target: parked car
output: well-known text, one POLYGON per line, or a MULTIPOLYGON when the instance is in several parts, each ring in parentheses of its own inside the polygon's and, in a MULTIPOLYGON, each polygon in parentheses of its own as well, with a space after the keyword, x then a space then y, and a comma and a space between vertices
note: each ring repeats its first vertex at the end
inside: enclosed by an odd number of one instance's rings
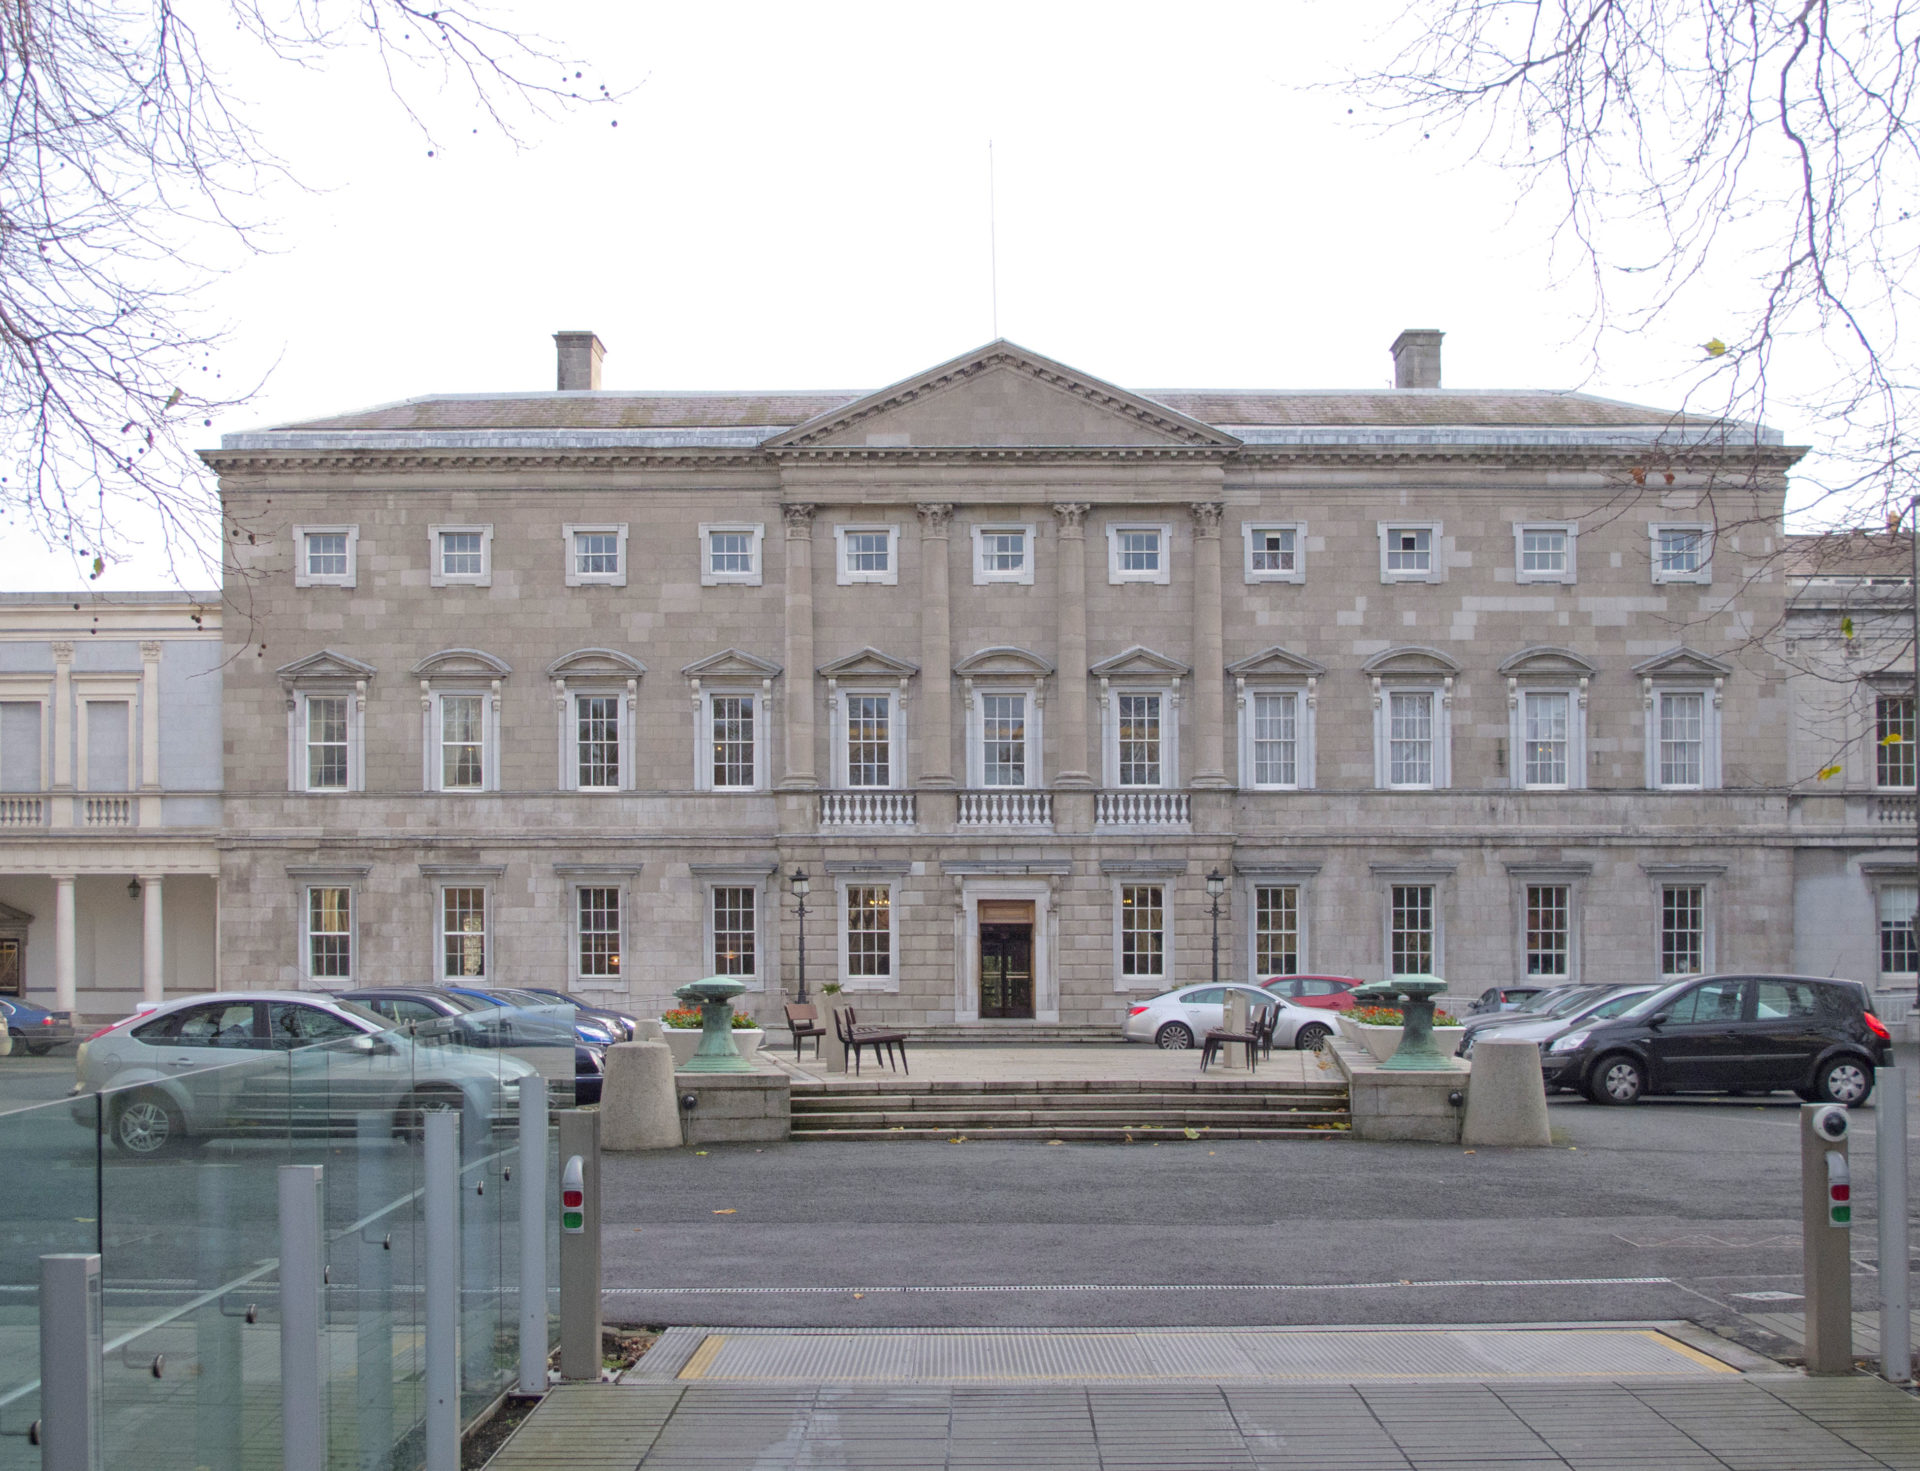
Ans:
POLYGON ((180 1147, 187 1139, 251 1134, 324 1133, 355 1130, 364 1111, 384 1114, 398 1133, 417 1135, 426 1110, 455 1107, 502 1125, 510 1114, 512 1090, 536 1069, 508 1053, 483 1054, 457 1047, 417 1046, 378 1014, 349 1001, 307 992, 222 992, 179 998, 123 1020, 89 1037, 76 1065, 74 1117, 89 1126, 95 1118, 95 1094, 106 1094, 104 1124, 117 1149, 150 1158, 180 1147), (274 1053, 288 1054, 284 1066, 268 1062, 274 1053))
POLYGON ((1542 1062, 1547 1085, 1578 1088, 1596 1103, 1628 1104, 1649 1093, 1794 1091, 1807 1100, 1857 1105, 1872 1091, 1875 1067, 1889 1059, 1892 1042, 1887 1028, 1869 1010, 1866 989, 1855 981, 1785 975, 1699 977, 1664 986, 1616 1018, 1575 1027, 1547 1044, 1542 1062))
MULTIPOLYGON (((339 999, 355 1002, 385 1017, 417 1041, 443 1040, 467 1047, 509 1047, 540 1045, 513 1028, 514 1011, 439 987, 382 987, 339 993, 339 999)), ((605 1048, 576 1038, 573 1042, 574 1056, 573 1101, 577 1105, 600 1101, 605 1048)))
POLYGON ((1646 984, 1583 988, 1542 1012, 1516 1011, 1485 1018, 1486 1025, 1463 1033, 1456 1052, 1461 1057, 1471 1057, 1477 1040, 1488 1038, 1525 1040, 1542 1046, 1578 1025, 1609 1020, 1626 1012, 1660 987, 1646 984))
POLYGON ((71 1012, 52 1012, 15 998, 0 998, 0 1014, 4 1014, 8 1033, 13 1045, 35 1056, 46 1056, 54 1047, 74 1041, 71 1012))
POLYGON ((1261 988, 1239 984, 1207 985, 1176 988, 1132 1007, 1122 1025, 1123 1041, 1148 1041, 1163 1049, 1176 1050, 1193 1047, 1210 1031, 1223 1025, 1227 992, 1244 993, 1250 1009, 1277 1008, 1279 1013, 1274 1035, 1274 1045, 1313 1050, 1333 1031, 1332 1019, 1325 1012, 1303 1007, 1261 988))
POLYGON ((534 986, 516 988, 523 992, 571 1005, 586 1019, 610 1026, 614 1041, 631 1041, 637 1034, 637 1020, 633 1015, 591 1002, 566 991, 534 986))
POLYGON ((1271 978, 1261 982, 1261 988, 1306 1008, 1342 1011, 1352 1009, 1356 1004, 1351 992, 1367 982, 1357 978, 1313 975, 1291 975, 1271 978))
POLYGON ((1545 989, 1541 984, 1520 985, 1488 987, 1467 1008, 1470 1015, 1479 1015, 1512 1009, 1545 989))
POLYGON ((1609 988, 1595 984, 1567 984, 1542 989, 1511 1007, 1468 1015, 1463 1021, 1466 1036, 1490 1027, 1503 1027, 1521 1020, 1537 1020, 1575 1006, 1609 988))
MULTIPOLYGON (((454 994, 472 998, 486 1005, 502 1008, 536 1019, 556 1018, 564 1007, 564 1003, 556 1002, 550 997, 508 988, 490 988, 469 986, 451 987, 444 988, 454 994)), ((583 1017, 576 1013, 573 1017, 573 1030, 578 1039, 603 1048, 612 1044, 615 1039, 612 1030, 594 1019, 583 1017)), ((528 1025, 539 1025, 537 1021, 530 1021, 528 1025)))

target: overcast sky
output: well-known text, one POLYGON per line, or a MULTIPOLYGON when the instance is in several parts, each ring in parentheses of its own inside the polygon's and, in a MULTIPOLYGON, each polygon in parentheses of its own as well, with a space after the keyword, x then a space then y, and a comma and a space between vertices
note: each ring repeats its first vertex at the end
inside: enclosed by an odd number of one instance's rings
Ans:
MULTIPOLYGON (((997 183, 998 334, 1130 388, 1338 388, 1391 384, 1390 341, 1405 326, 1443 329, 1446 387, 1572 387, 1647 403, 1673 403, 1717 324, 1709 302, 1593 367, 1551 258, 1546 207, 1515 211, 1512 179, 1472 158, 1457 140, 1376 131, 1343 94, 1310 86, 1385 57, 1370 44, 1389 11, 1382 3, 1203 5, 630 5, 550 0, 514 7, 628 98, 530 127, 519 152, 460 110, 441 110, 437 154, 400 116, 363 60, 307 72, 254 65, 233 80, 310 193, 284 189, 261 204, 276 223, 276 254, 237 265, 207 299, 235 327, 229 381, 270 373, 258 399, 205 436, 431 393, 552 389, 555 329, 595 329, 607 346, 604 386, 615 389, 876 389, 995 336, 988 146, 997 183)), ((16 590, 89 586, 81 572, 18 538, 0 553, 0 580, 16 590)), ((149 554, 109 569, 96 590, 209 585, 149 554)))

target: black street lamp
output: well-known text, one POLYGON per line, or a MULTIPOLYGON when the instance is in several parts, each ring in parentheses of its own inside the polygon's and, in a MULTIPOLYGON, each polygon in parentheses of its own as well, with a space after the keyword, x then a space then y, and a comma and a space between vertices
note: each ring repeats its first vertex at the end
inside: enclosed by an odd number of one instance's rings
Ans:
POLYGON ((805 965, 805 920, 807 913, 806 897, 810 891, 810 882, 807 874, 803 868, 796 867, 789 879, 791 891, 797 901, 798 937, 798 1004, 805 1005, 808 1001, 805 965))
POLYGON ((1211 979, 1213 984, 1218 985, 1220 981, 1219 954, 1218 942, 1219 934, 1220 899, 1224 892, 1226 883, 1224 876, 1216 867, 1205 877, 1206 891, 1210 897, 1210 913, 1212 924, 1212 952, 1211 979))

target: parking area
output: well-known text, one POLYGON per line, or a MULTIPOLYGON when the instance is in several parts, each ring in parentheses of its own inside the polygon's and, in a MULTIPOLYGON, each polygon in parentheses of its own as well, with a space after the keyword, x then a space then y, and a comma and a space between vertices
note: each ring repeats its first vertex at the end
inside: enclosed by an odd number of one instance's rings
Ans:
POLYGON ((0 1112, 33 1106, 67 1097, 75 1078, 74 1050, 70 1045, 43 1057, 35 1057, 20 1050, 0 1058, 0 1112))

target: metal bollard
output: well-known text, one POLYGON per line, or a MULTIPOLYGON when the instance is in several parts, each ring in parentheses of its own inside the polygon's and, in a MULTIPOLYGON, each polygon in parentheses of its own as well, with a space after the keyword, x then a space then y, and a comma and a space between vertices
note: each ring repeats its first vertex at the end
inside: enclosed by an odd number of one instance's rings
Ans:
POLYGON ((103 1411, 102 1382, 103 1313, 99 1254, 51 1254, 40 1257, 39 1319, 41 1396, 40 1457, 41 1471, 100 1471, 102 1463, 103 1411))
POLYGON ((1801 1132, 1803 1268, 1805 1299, 1806 1367, 1809 1374, 1849 1374, 1853 1371, 1851 1332, 1851 1189, 1846 1141, 1851 1126, 1847 1109, 1839 1105, 1806 1105, 1800 1110, 1801 1132))
POLYGON ((325 1386, 322 1362, 322 1300, 324 1265, 321 1165, 284 1165, 278 1169, 281 1398, 284 1471, 324 1471, 327 1451, 325 1386))
POLYGON ((523 1394, 544 1394, 548 1384, 547 1224, 550 1205, 547 1180, 549 1120, 547 1086, 543 1076, 524 1077, 519 1085, 520 1269, 519 1391, 523 1394))
POLYGON ((461 1250, 460 1219, 459 1113, 441 1108, 424 1113, 425 1159, 423 1190, 425 1286, 425 1409, 426 1471, 459 1471, 461 1457, 459 1388, 460 1270, 461 1250))
POLYGON ((564 1379, 598 1381, 601 1369, 601 1254, 599 1112, 571 1109, 559 1111, 559 1146, 563 1177, 575 1159, 580 1161, 583 1219, 577 1228, 563 1224, 560 1239, 561 1374, 564 1379))
POLYGON ((1912 1381, 1912 1352, 1910 1311, 1906 1071, 1891 1065, 1877 1070, 1876 1134, 1881 1306, 1881 1374, 1889 1383, 1904 1384, 1912 1381))
MULTIPOLYGON (((199 1372, 194 1381, 195 1413, 195 1466, 236 1467, 242 1464, 243 1360, 243 1319, 225 1312, 221 1298, 215 1295, 195 1312, 195 1349, 199 1372)), ((196 1163, 199 1221, 195 1231, 196 1283, 201 1293, 214 1294, 234 1275, 232 1267, 247 1256, 240 1245, 241 1229, 235 1224, 243 1182, 241 1165, 203 1161, 196 1163)))
MULTIPOLYGON (((398 1211, 385 1214, 361 1228, 356 1247, 356 1421, 360 1471, 388 1471, 394 1444, 394 1320, 392 1296, 394 1254, 390 1247, 398 1211)), ((393 1180, 393 1114, 377 1108, 357 1114, 356 1167, 356 1215, 365 1219, 403 1193, 393 1180)))

